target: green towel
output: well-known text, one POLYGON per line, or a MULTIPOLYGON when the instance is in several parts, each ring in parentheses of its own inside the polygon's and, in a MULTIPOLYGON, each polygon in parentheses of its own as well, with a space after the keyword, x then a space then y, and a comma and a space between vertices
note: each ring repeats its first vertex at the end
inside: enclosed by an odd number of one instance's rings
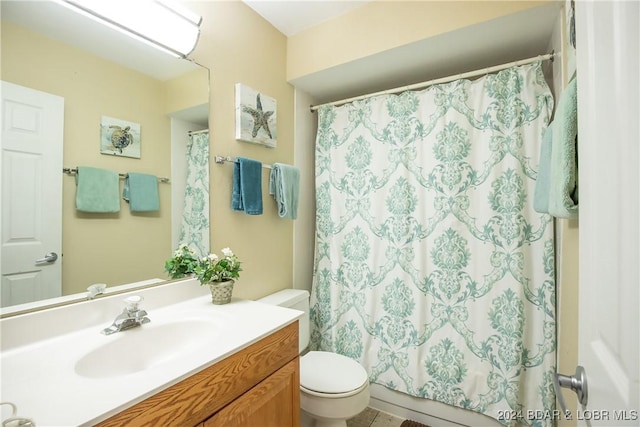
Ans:
POLYGON ((120 211, 119 188, 119 175, 115 172, 103 169, 79 166, 76 175, 76 209, 79 211, 95 213, 115 213, 120 211))
POLYGON ((273 163, 271 174, 270 173, 269 191, 276 201, 278 206, 278 213, 281 218, 295 220, 297 217, 297 213, 299 194, 299 170, 297 167, 278 163, 273 163))
POLYGON ((577 106, 577 79, 573 78, 560 96, 554 119, 550 167, 549 212, 553 217, 572 219, 577 218, 578 212, 577 131, 578 127, 577 106))
POLYGON ((544 132, 540 148, 540 157, 534 195, 534 211, 541 213, 549 213, 549 197, 550 175, 550 170, 552 143, 553 123, 550 123, 544 132))
POLYGON ((124 184, 123 193, 123 199, 129 203, 130 212, 140 212, 159 211, 158 177, 153 175, 138 173, 127 173, 124 184))

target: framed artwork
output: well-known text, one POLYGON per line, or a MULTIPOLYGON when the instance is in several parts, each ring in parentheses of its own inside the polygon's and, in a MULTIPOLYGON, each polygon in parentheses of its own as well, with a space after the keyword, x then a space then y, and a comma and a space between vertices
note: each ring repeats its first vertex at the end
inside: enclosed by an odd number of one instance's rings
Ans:
POLYGON ((106 116, 102 116, 100 128, 101 130, 100 153, 103 154, 136 158, 140 158, 141 145, 140 136, 140 124, 106 116))
POLYGON ((258 144, 273 148, 277 146, 277 109, 276 100, 253 89, 240 83, 235 84, 236 132, 236 139, 242 141, 258 144))

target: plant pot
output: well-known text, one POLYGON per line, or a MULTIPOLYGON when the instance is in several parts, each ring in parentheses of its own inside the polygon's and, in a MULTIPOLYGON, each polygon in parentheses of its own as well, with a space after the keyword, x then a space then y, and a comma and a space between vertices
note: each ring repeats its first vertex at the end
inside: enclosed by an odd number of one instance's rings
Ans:
POLYGON ((231 279, 226 281, 218 282, 211 282, 208 284, 211 292, 212 303, 218 305, 230 303, 232 295, 233 287, 235 281, 231 279))

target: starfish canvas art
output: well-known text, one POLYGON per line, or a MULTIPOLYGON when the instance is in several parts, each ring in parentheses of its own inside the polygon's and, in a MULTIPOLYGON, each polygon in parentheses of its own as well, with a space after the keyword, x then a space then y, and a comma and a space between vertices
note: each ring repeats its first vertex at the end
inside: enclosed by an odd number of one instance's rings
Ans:
POLYGON ((238 82, 235 87, 236 105, 236 139, 247 142, 260 144, 274 148, 277 144, 276 100, 249 87, 238 82))

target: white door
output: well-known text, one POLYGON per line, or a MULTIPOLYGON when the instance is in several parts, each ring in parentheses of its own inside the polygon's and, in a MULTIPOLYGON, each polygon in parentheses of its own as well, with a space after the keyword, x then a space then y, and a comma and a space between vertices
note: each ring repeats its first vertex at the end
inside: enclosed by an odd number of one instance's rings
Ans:
POLYGON ((588 404, 574 415, 580 425, 639 426, 640 422, 639 368, 640 362, 640 273, 640 208, 640 107, 639 65, 640 49, 640 3, 636 1, 576 1, 576 38, 577 44, 579 180, 580 199, 579 238, 579 293, 579 364, 585 368, 588 385, 588 404))
POLYGON ((0 306, 4 307, 61 295, 61 259, 46 261, 61 255, 62 245, 62 152, 64 109, 64 98, 2 81, 2 164, 1 168, 2 182, 1 199, 2 203, 1 254, 1 287, 0 306))

